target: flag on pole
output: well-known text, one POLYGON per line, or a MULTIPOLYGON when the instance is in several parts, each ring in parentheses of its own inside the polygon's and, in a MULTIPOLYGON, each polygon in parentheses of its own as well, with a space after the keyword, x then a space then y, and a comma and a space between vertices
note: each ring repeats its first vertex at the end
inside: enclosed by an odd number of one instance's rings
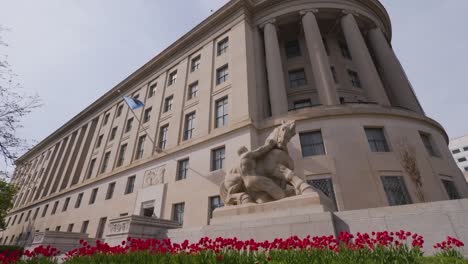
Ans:
POLYGON ((123 98, 129 107, 133 110, 137 109, 144 106, 144 103, 140 101, 137 99, 125 96, 123 96, 123 98))

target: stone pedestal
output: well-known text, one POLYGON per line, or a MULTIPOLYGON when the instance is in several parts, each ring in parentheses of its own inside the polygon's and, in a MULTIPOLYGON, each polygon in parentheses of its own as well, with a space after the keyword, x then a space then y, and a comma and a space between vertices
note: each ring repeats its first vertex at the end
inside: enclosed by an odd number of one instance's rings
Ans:
POLYGON ((49 245, 56 248, 63 254, 76 248, 82 247, 78 241, 84 240, 91 244, 95 243, 96 239, 90 238, 88 234, 82 233, 61 232, 53 231, 47 231, 43 232, 39 232, 35 233, 31 246, 25 248, 31 250, 41 245, 45 247, 49 245))
POLYGON ((115 245, 119 244, 128 237, 132 237, 144 239, 154 238, 157 239, 162 239, 167 238, 167 232, 169 229, 180 228, 181 226, 178 222, 167 220, 149 217, 145 217, 134 215, 113 219, 109 221, 109 226, 108 231, 106 235, 105 241, 110 245, 115 245))

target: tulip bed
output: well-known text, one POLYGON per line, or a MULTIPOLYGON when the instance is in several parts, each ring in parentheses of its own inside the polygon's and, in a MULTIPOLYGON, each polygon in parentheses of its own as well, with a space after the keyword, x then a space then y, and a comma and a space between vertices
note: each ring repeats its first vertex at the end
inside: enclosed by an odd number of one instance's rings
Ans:
MULTIPOLYGON (((96 245, 89 245, 84 241, 80 241, 81 247, 73 250, 62 255, 64 263, 70 264, 109 263, 202 263, 210 264, 221 263, 233 264, 246 263, 270 263, 275 264, 288 263, 367 263, 371 264, 384 263, 468 263, 468 260, 464 260, 459 248, 464 246, 463 242, 448 236, 447 240, 432 246, 439 252, 433 257, 423 257, 423 247, 424 241, 422 236, 401 230, 397 232, 379 232, 350 234, 343 232, 336 238, 332 236, 311 237, 309 236, 303 239, 294 236, 287 239, 276 239, 272 241, 259 242, 251 240, 242 241, 236 238, 219 238, 215 239, 203 238, 197 243, 190 244, 187 240, 180 244, 174 243, 167 239, 163 240, 151 239, 145 240, 129 238, 116 247, 97 241, 96 245)), ((32 251, 18 252, 9 257, 0 254, 0 263, 14 263, 43 264, 58 263, 57 256, 61 254, 55 248, 39 246, 32 251)))

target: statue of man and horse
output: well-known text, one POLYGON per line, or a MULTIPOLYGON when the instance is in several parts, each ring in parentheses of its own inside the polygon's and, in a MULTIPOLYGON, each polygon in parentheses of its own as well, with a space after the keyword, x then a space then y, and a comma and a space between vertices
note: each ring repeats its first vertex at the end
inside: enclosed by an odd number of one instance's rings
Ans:
POLYGON ((244 146, 238 149, 238 154, 241 160, 229 172, 220 187, 220 195, 226 205, 236 205, 250 203, 264 203, 282 199, 286 197, 291 196, 317 192, 315 189, 294 173, 294 164, 288 152, 287 145, 291 139, 296 134, 295 127, 295 121, 282 121, 281 126, 277 127, 267 138, 264 145, 254 150, 250 151, 244 146))

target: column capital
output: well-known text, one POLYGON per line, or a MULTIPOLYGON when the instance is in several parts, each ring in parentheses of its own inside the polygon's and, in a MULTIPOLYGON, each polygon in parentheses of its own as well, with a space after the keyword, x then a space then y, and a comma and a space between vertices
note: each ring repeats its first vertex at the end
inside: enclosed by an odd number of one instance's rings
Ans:
POLYGON ((259 25, 259 28, 262 29, 267 25, 270 24, 274 25, 276 24, 276 20, 277 19, 274 18, 270 19, 264 22, 259 25))
POLYGON ((315 14, 319 12, 319 9, 303 9, 305 10, 300 10, 299 13, 302 17, 303 16, 307 14, 307 13, 311 13, 315 14))
POLYGON ((340 12, 344 15, 348 15, 350 14, 356 17, 359 16, 359 12, 358 14, 356 11, 348 9, 344 9, 340 12))

